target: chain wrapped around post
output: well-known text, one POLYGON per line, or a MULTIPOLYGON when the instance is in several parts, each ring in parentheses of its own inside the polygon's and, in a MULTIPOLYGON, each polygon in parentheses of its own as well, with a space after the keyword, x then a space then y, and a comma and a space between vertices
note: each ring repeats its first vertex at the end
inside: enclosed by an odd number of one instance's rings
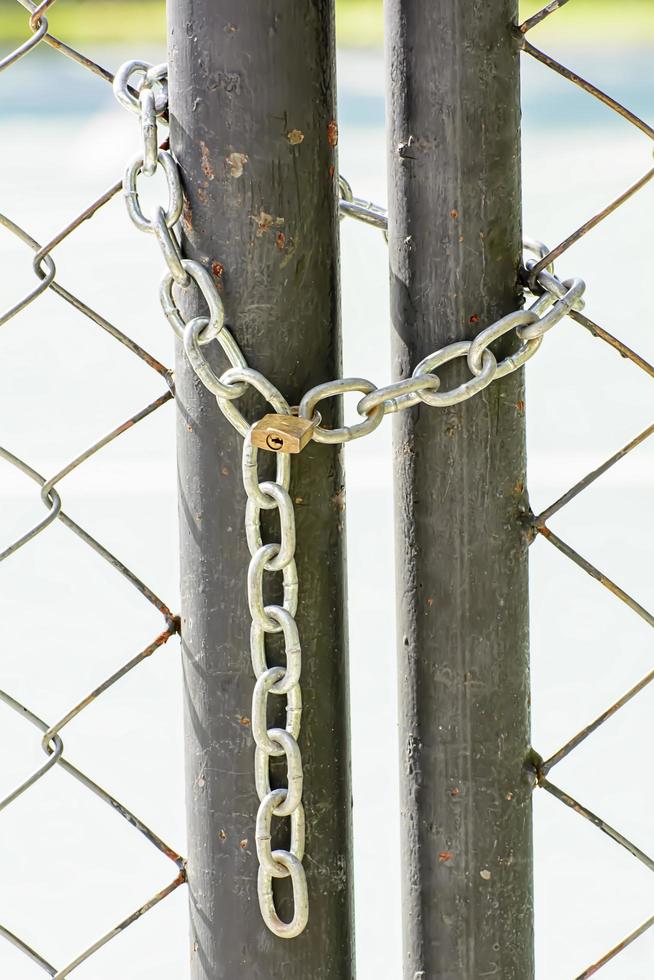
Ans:
MULTIPOLYGON (((298 741, 302 707, 300 685, 301 647, 297 623, 298 582, 295 561, 295 514, 289 491, 291 454, 300 452, 310 439, 320 443, 344 443, 367 435, 379 426, 385 415, 423 404, 442 407, 466 401, 495 381, 518 369, 538 351, 544 335, 573 310, 582 310, 585 285, 581 279, 558 280, 551 266, 539 272, 532 287, 528 272, 549 253, 539 242, 525 241, 525 250, 537 256, 525 263, 524 279, 536 298, 530 309, 515 311, 483 329, 472 341, 459 341, 426 355, 409 377, 380 388, 365 378, 346 378, 326 382, 307 391, 294 411, 279 391, 261 373, 249 367, 237 341, 225 325, 224 306, 211 273, 196 261, 183 258, 175 229, 182 215, 183 196, 178 166, 166 143, 159 145, 158 126, 167 114, 167 67, 133 59, 122 66, 115 76, 114 91, 119 103, 138 115, 143 149, 127 166, 122 186, 128 214, 138 229, 156 236, 167 268, 160 286, 161 307, 199 380, 213 393, 223 414, 243 438, 243 479, 246 496, 245 529, 251 559, 247 575, 248 602, 252 618, 250 648, 255 679, 252 706, 252 733, 256 744, 254 774, 259 801, 255 835, 259 865, 258 894, 263 921, 275 936, 289 939, 301 934, 308 922, 309 904, 303 861, 305 845, 305 817, 302 802, 303 771, 298 741), (350 392, 362 394, 357 406, 361 422, 333 429, 322 427, 317 405, 323 400, 350 392), (141 206, 138 187, 139 176, 152 177, 161 168, 168 187, 168 202, 147 218, 141 206), (275 413, 250 424, 234 403, 251 386, 269 402, 275 413), (196 286, 205 298, 207 314, 184 322, 174 292, 196 286), (291 922, 283 922, 275 910, 273 879, 291 877, 295 910, 291 922), (465 358, 471 377, 450 391, 442 391, 436 368, 458 358, 465 358), (286 651, 286 667, 267 667, 265 635, 282 632, 286 651), (261 510, 279 510, 281 542, 263 544, 260 520, 261 510), (265 572, 283 574, 283 605, 266 605, 262 593, 265 572), (269 695, 286 697, 286 728, 267 727, 267 707, 269 695), (259 482, 257 462, 259 448, 277 453, 276 480, 259 482), (217 339, 231 366, 218 377, 210 365, 202 348, 217 339), (272 817, 290 819, 289 849, 271 849, 272 817), (287 757, 287 787, 271 789, 269 770, 271 757, 287 757), (498 362, 489 346, 509 332, 519 341, 516 351, 498 362)), ((346 179, 339 178, 341 217, 350 216, 387 232, 387 213, 383 208, 355 197, 346 179)))

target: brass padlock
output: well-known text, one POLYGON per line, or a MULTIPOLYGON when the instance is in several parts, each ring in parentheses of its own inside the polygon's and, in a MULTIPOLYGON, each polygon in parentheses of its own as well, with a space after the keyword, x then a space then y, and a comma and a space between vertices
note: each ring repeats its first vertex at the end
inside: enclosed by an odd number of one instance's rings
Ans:
POLYGON ((274 452, 281 452, 295 454, 299 453, 311 439, 317 421, 303 418, 293 415, 270 414, 265 416, 252 427, 252 446, 274 452))

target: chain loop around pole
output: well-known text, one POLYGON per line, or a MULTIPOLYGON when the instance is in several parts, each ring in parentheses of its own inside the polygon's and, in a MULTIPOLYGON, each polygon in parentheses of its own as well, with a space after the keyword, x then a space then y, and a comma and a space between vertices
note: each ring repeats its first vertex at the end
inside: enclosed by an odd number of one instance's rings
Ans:
POLYGON ((437 390, 440 386, 440 379, 434 375, 425 375, 418 378, 412 377, 373 391, 360 400, 356 407, 360 415, 368 414, 380 405, 384 407, 384 414, 390 414, 417 404, 421 401, 419 391, 437 390))
MULTIPOLYGON (((123 184, 123 191, 129 216, 138 229, 147 232, 155 232, 154 222, 145 216, 141 207, 137 184, 137 178, 145 169, 144 156, 140 154, 132 159, 125 172, 123 184)), ((178 222, 181 216, 183 208, 183 195, 178 168, 171 154, 164 150, 157 150, 157 165, 162 167, 166 179, 169 195, 168 205, 164 210, 164 217, 166 225, 170 228, 178 222)), ((150 176, 156 172, 156 167, 150 176)))
MULTIPOLYGON (((202 318, 204 322, 202 327, 192 334, 193 341, 200 345, 208 343, 219 336, 224 326, 224 309, 222 301, 215 287, 210 274, 200 263, 189 259, 181 259, 181 268, 194 281, 208 306, 209 316, 202 318)), ((173 297, 174 275, 172 271, 164 275, 160 285, 160 299, 163 311, 174 332, 180 339, 184 340, 187 327, 192 323, 197 326, 199 318, 194 318, 189 324, 185 323, 173 297)))
MULTIPOLYGON (((516 311, 487 326, 473 340, 456 342, 429 354, 415 367, 411 376, 380 388, 364 378, 345 378, 319 384, 306 392, 295 415, 281 392, 262 373, 250 367, 232 332, 225 326, 225 309, 212 273, 198 262, 183 257, 175 227, 183 214, 183 195, 180 171, 171 151, 159 149, 158 122, 167 113, 167 67, 136 60, 125 63, 115 75, 114 91, 119 102, 139 117, 142 151, 127 167, 122 185, 128 213, 137 228, 156 237, 167 269, 158 291, 164 315, 183 344, 188 362, 203 385, 215 395, 221 412, 243 438, 242 475, 246 495, 245 532, 251 556, 247 576, 247 600, 251 615, 250 656, 255 677, 251 725, 255 744, 254 779, 259 801, 255 836, 259 866, 257 891, 263 922, 277 937, 290 939, 300 935, 308 923, 309 901, 304 867, 305 815, 302 802, 303 774, 300 746, 302 649, 297 622, 298 585, 294 504, 289 493, 291 452, 299 452, 308 441, 338 445, 373 433, 386 415, 422 404, 444 407, 472 398, 487 386, 522 366, 541 346, 543 335, 574 309, 581 309, 584 284, 579 278, 560 282, 551 266, 528 278, 534 262, 527 262, 525 274, 536 299, 530 309, 516 311), (316 409, 321 400, 359 391, 357 410, 363 421, 330 429, 322 425, 316 409), (155 207, 151 218, 143 213, 137 184, 139 175, 153 176, 161 167, 168 189, 168 205, 155 207), (264 398, 277 413, 251 425, 235 402, 252 387, 264 398), (443 391, 435 369, 456 358, 466 358, 472 377, 452 390, 443 391), (173 292, 191 288, 194 282, 207 304, 207 314, 184 321, 173 292), (259 481, 257 446, 252 443, 254 428, 267 439, 264 447, 276 451, 276 481, 259 481), (291 878, 294 910, 291 922, 284 922, 277 913, 273 888, 274 878, 291 878), (262 543, 261 510, 279 510, 280 542, 262 543), (286 660, 284 668, 267 664, 265 635, 282 633, 286 660), (267 707, 270 696, 286 696, 286 728, 268 728, 267 707), (271 850, 272 817, 290 820, 288 849, 271 850), (264 598, 264 575, 282 574, 283 604, 267 604, 264 598), (207 357, 207 344, 216 339, 232 367, 218 375, 207 357), (500 337, 514 333, 519 346, 498 363, 489 346, 500 337), (273 789, 270 784, 270 758, 286 758, 287 786, 273 789)), ((389 232, 386 210, 355 196, 348 182, 340 176, 340 217, 349 216, 389 232)), ((523 245, 541 262, 549 252, 545 245, 528 240, 523 245)), ((46 256, 45 285, 54 278, 54 266, 46 256)), ((48 25, 44 16, 32 41, 37 44, 48 25)))
MULTIPOLYGON (((363 378, 346 378, 316 386, 307 392, 300 403, 299 412, 300 417, 310 420, 314 418, 316 406, 323 400, 327 398, 351 392, 361 392, 365 395, 377 390, 375 385, 363 378)), ((317 442, 330 444, 348 442, 368 434, 378 427, 384 416, 384 405, 378 405, 372 409, 363 422, 350 426, 345 426, 334 429, 328 429, 319 425, 314 426, 313 439, 317 442)))
MULTIPOLYGON (((472 373, 478 377, 483 371, 483 352, 496 340, 513 330, 520 336, 518 332, 521 327, 532 324, 539 321, 538 315, 530 311, 519 311, 510 314, 498 321, 479 333, 472 341, 467 356, 468 365, 472 373)), ((528 360, 540 348, 540 337, 529 340, 524 340, 517 351, 505 358, 497 364, 494 380, 511 373, 528 360)))
MULTIPOLYGON (((223 374, 220 379, 223 384, 231 385, 235 382, 245 382, 253 387, 270 403, 277 413, 288 416, 291 412, 290 406, 276 387, 265 376, 251 368, 231 368, 223 374)), ((240 411, 230 400, 219 398, 218 403, 222 412, 242 436, 247 436, 250 430, 250 425, 240 411)))
POLYGON ((521 339, 528 340, 541 337, 555 326, 574 309, 583 309, 581 298, 585 290, 585 283, 579 278, 571 279, 561 282, 546 272, 541 272, 537 277, 537 282, 554 295, 556 299, 551 309, 535 323, 527 326, 519 327, 516 332, 521 339))
MULTIPOLYGON (((446 392, 419 390, 417 393, 422 401, 431 406, 443 407, 457 404, 468 399, 482 390, 490 384, 494 378, 498 367, 496 359, 490 350, 486 348, 482 353, 482 367, 479 373, 468 381, 446 392)), ((427 357, 417 365, 413 372, 414 377, 419 378, 431 372, 436 368, 460 357, 467 357, 472 345, 471 341, 462 341, 452 344, 427 357)))
POLYGON ((150 63, 137 59, 133 59, 126 62, 119 67, 114 76, 113 87, 114 96, 121 105, 130 111, 139 114, 140 106, 138 94, 140 88, 143 84, 148 70, 152 67, 150 63), (141 76, 140 83, 130 84, 131 80, 136 75, 141 76))
MULTIPOLYGON (((252 383, 282 416, 291 414, 283 395, 263 376, 249 367, 232 333, 225 327, 223 303, 212 276, 202 265, 183 259, 173 230, 182 213, 183 198, 178 167, 169 151, 157 150, 156 166, 153 157, 157 120, 167 109, 167 66, 153 66, 137 59, 120 67, 113 88, 120 102, 140 117, 144 147, 143 155, 134 159, 125 171, 124 192, 129 215, 139 229, 156 235, 168 269, 160 288, 161 306, 175 333, 183 341, 189 362, 204 385, 215 394, 222 412, 243 437, 251 426, 234 403, 252 383), (154 173, 161 165, 169 188, 168 208, 157 207, 151 220, 142 213, 136 181, 140 173, 154 173), (194 278, 209 307, 209 317, 195 317, 185 324, 173 296, 173 285, 187 289, 194 278), (201 348, 217 337, 233 368, 218 377, 201 348), (136 90, 129 81, 137 75, 136 90)), ((516 311, 488 326, 472 341, 458 342, 430 354, 417 365, 411 377, 380 388, 365 379, 340 379, 323 383, 306 392, 300 403, 299 416, 308 421, 314 420, 315 407, 322 399, 357 390, 365 396, 356 405, 363 422, 330 430, 316 423, 299 447, 309 438, 319 443, 340 444, 371 434, 385 415, 410 408, 420 403, 442 407, 472 398, 489 384, 520 368, 539 349, 541 337, 573 309, 582 309, 583 280, 559 281, 550 266, 537 275, 534 286, 552 299, 539 297, 529 311, 516 311), (432 369, 465 354, 473 378, 452 390, 444 393, 432 369), (498 364, 488 346, 495 340, 514 329, 520 343, 517 350, 498 364), (464 351, 460 343, 469 345, 464 351)), ((388 231, 388 217, 384 208, 355 197, 350 185, 341 174, 339 181, 341 218, 348 215, 388 231)), ((549 252, 543 243, 527 239, 523 246, 540 260, 549 252)), ((261 508, 269 508, 262 493, 257 501, 261 508)), ((534 260, 526 262, 527 271, 533 266, 534 260)))
POLYGON ((153 89, 145 85, 141 90, 139 96, 139 108, 143 145, 143 173, 151 177, 156 171, 158 163, 157 123, 156 118, 155 95, 153 89))
POLYGON ((180 248, 173 230, 168 226, 164 209, 160 206, 155 209, 152 223, 154 232, 164 259, 168 268, 169 272, 176 284, 182 287, 188 287, 192 279, 183 266, 180 248))

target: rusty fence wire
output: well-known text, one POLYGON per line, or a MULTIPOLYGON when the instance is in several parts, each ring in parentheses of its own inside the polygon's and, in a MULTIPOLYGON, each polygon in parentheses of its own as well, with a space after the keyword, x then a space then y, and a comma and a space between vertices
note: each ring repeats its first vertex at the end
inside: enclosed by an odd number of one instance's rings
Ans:
MULTIPOLYGON (((22 548, 33 547, 52 524, 58 521, 121 575, 162 618, 161 629, 150 643, 57 719, 44 719, 8 691, 0 690, 1 702, 33 727, 43 749, 43 761, 0 801, 0 810, 6 809, 58 767, 109 806, 118 818, 125 820, 142 838, 145 846, 153 848, 174 865, 168 885, 145 900, 131 915, 109 926, 107 931, 66 963, 53 964, 28 923, 0 923, 0 935, 49 976, 63 979, 185 882, 184 859, 126 806, 66 757, 63 738, 64 728, 84 711, 93 711, 95 702, 146 660, 156 660, 156 653, 179 632, 179 619, 139 576, 65 511, 59 487, 63 480, 115 440, 159 410, 175 396, 172 371, 60 281, 56 268, 57 248, 121 192, 119 180, 43 244, 6 214, 0 214, 0 223, 13 237, 34 270, 34 287, 0 315, 0 326, 5 326, 49 291, 123 346, 145 369, 161 376, 161 395, 127 419, 118 419, 116 426, 59 468, 53 476, 41 473, 9 447, 0 446, 0 458, 33 483, 43 507, 43 517, 0 551, 1 561, 9 561, 22 548)), ((546 760, 533 752, 533 784, 576 812, 652 872, 654 859, 574 796, 574 788, 562 789, 552 778, 554 768, 654 681, 653 669, 582 729, 572 734, 564 745, 546 760)), ((530 538, 543 538, 606 590, 607 601, 620 601, 649 626, 654 626, 654 615, 550 528, 550 519, 654 434, 652 423, 540 513, 530 515, 530 538)), ((522 51, 608 107, 654 143, 654 129, 623 105, 531 43, 529 36, 541 23, 558 12, 571 0, 555 0, 514 30, 522 51)), ((0 70, 7 70, 44 43, 111 85, 113 73, 51 33, 47 17, 56 0, 46 0, 38 6, 26 0, 18 0, 27 9, 26 40, 12 52, 0 52, 0 70)), ((526 284, 534 286, 538 273, 559 258, 587 234, 601 234, 601 222, 654 179, 654 167, 649 167, 641 178, 560 242, 525 274, 526 284)), ((654 366, 597 322, 574 310, 569 315, 580 326, 632 364, 634 370, 654 378, 654 366)), ((598 958, 575 979, 590 978, 654 925, 654 914, 607 951, 598 951, 598 958)))
MULTIPOLYGON (((66 288, 57 274, 56 249, 88 221, 92 219, 121 191, 122 180, 115 182, 45 243, 39 242, 8 215, 0 213, 0 225, 15 238, 17 248, 22 249, 34 272, 34 287, 10 307, 0 312, 0 326, 5 327, 49 291, 83 315, 93 327, 105 332, 142 363, 144 371, 155 372, 161 379, 161 395, 127 419, 118 419, 115 428, 100 437, 51 475, 44 475, 8 447, 0 445, 0 460, 18 470, 28 480, 32 481, 41 500, 44 516, 12 542, 2 545, 0 561, 9 562, 21 549, 34 547, 52 524, 59 521, 136 590, 161 618, 161 627, 146 647, 135 654, 60 717, 44 719, 8 691, 0 689, 0 701, 33 727, 43 749, 44 761, 0 800, 0 810, 5 810, 47 777, 53 767, 58 767, 110 807, 117 819, 125 820, 143 840, 143 846, 153 848, 172 864, 170 882, 126 917, 114 923, 90 945, 78 950, 69 962, 55 964, 34 933, 33 923, 0 923, 0 935, 51 977, 62 978, 71 974, 98 951, 174 892, 186 879, 184 859, 148 825, 90 775, 70 762, 65 752, 64 729, 83 712, 94 710, 94 704, 132 671, 157 653, 179 632, 179 618, 137 574, 75 520, 64 508, 60 486, 63 480, 129 430, 144 421, 174 398, 173 372, 76 293, 66 288)), ((114 74, 50 32, 47 15, 56 0, 46 0, 38 6, 26 1, 26 41, 13 51, 0 53, 0 70, 6 70, 45 44, 110 84, 114 74)))
MULTIPOLYGON (((533 783, 590 823, 649 870, 654 872, 654 859, 575 796, 573 788, 562 789, 551 777, 556 766, 569 756, 649 685, 654 679, 654 669, 621 695, 591 722, 572 734, 564 745, 546 759, 533 752, 533 783)), ((532 541, 540 536, 606 590, 607 601, 619 600, 648 625, 654 627, 654 613, 645 608, 631 595, 550 528, 549 521, 629 454, 654 434, 654 424, 650 424, 540 513, 530 515, 532 541)), ((531 43, 529 33, 572 1, 554 0, 522 23, 515 32, 522 51, 585 92, 590 99, 597 99, 650 140, 649 157, 654 139, 654 128, 604 91, 531 43)), ((530 269, 527 281, 533 283, 538 272, 561 257, 581 239, 591 233, 601 234, 603 221, 642 190, 654 177, 654 167, 650 165, 642 177, 579 227, 566 235, 560 243, 530 269)), ((633 365, 634 369, 654 379, 654 366, 602 326, 582 313, 572 310, 569 315, 574 321, 633 365)), ((634 930, 601 954, 593 964, 587 966, 575 980, 586 980, 612 961, 654 925, 654 914, 645 921, 634 925, 634 930)), ((592 386, 592 372, 581 381, 592 386)), ((557 15, 565 18, 565 11, 557 15)))

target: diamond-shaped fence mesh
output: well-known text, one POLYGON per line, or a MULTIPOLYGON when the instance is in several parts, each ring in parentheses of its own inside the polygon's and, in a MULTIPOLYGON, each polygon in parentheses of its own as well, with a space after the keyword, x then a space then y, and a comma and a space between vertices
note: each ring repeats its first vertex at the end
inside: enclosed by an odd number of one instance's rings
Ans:
MULTIPOLYGON (((42 474, 27 460, 14 453, 11 446, 0 448, 0 460, 32 483, 43 508, 43 516, 3 547, 0 559, 8 563, 22 548, 35 548, 57 521, 114 569, 162 619, 161 626, 150 642, 57 718, 43 718, 9 691, 0 690, 0 701, 32 727, 43 749, 43 761, 19 780, 0 802, 3 811, 47 779, 55 767, 100 799, 142 839, 144 847, 151 847, 174 865, 169 885, 146 897, 130 916, 112 924, 94 942, 77 951, 69 962, 54 964, 29 922, 0 923, 0 935, 51 977, 66 977, 185 882, 184 859, 141 819, 88 774, 69 761, 65 748, 66 726, 85 712, 93 712, 96 703, 146 660, 156 661, 159 652, 179 631, 179 619, 139 576, 74 518, 65 507, 64 480, 132 428, 144 422, 175 396, 171 371, 82 297, 77 288, 71 291, 61 282, 57 268, 57 248, 95 216, 121 191, 120 180, 111 186, 43 244, 6 214, 0 214, 0 225, 15 238, 16 248, 33 267, 34 285, 0 315, 0 327, 21 316, 24 310, 36 306, 48 292, 80 313, 94 328, 105 332, 142 364, 143 369, 161 376, 161 394, 125 419, 118 418, 114 427, 60 466, 54 475, 42 474)), ((654 614, 551 528, 550 520, 654 434, 654 423, 640 432, 540 513, 531 515, 531 539, 543 538, 603 588, 607 603, 619 601, 650 626, 654 626, 654 614)), ((654 681, 653 669, 585 726, 547 759, 533 753, 534 784, 586 820, 650 871, 654 870, 654 859, 576 797, 574 787, 561 788, 551 777, 556 767, 654 681)), ((589 99, 597 99, 652 142, 654 129, 615 99, 532 44, 527 35, 571 0, 555 0, 514 30, 523 52, 582 90, 589 99)), ((25 41, 15 51, 0 56, 0 69, 6 70, 45 44, 111 84, 113 73, 50 33, 47 17, 56 0, 46 0, 38 6, 26 0, 17 0, 30 12, 25 41)), ((602 222, 654 179, 654 167, 650 167, 639 180, 572 232, 562 226, 562 241, 524 274, 533 286, 540 271, 551 265, 586 235, 602 235, 602 222)), ((651 380, 654 368, 645 358, 584 313, 571 310, 573 321, 651 380)), ((590 977, 615 958, 654 925, 654 916, 647 919, 578 975, 577 980, 590 977)), ((581 383, 592 383, 588 371, 581 383)))
MULTIPOLYGON (((603 588, 607 603, 617 599, 650 626, 654 626, 654 615, 623 588, 551 529, 551 519, 650 437, 654 434, 654 425, 649 425, 541 512, 533 515, 531 521, 534 538, 541 536, 603 588)), ((654 860, 621 832, 575 797, 573 789, 563 789, 550 779, 554 768, 572 753, 648 686, 654 679, 653 670, 624 692, 597 717, 571 736, 566 743, 545 760, 534 754, 534 772, 536 785, 568 807, 629 853, 651 871, 654 867, 654 860)), ((589 99, 597 99, 650 140, 654 140, 654 129, 622 104, 568 67, 533 45, 526 35, 571 0, 554 0, 524 22, 516 30, 522 51, 585 92, 589 99)), ((532 276, 559 258, 587 234, 602 234, 602 222, 640 191, 654 178, 654 168, 649 167, 643 176, 566 237, 532 268, 532 276)), ((575 322, 632 364, 634 369, 654 379, 654 367, 617 337, 582 313, 572 310, 570 316, 575 322)), ((610 962, 654 925, 654 916, 636 925, 633 931, 584 970, 576 980, 588 978, 610 962)), ((587 374, 580 383, 593 384, 587 374)))
MULTIPOLYGON (((8 216, 0 213, 0 224, 13 236, 34 270, 34 287, 0 314, 0 325, 4 326, 34 304, 38 304, 48 290, 83 315, 93 328, 104 331, 142 363, 144 371, 152 371, 161 377, 161 395, 126 419, 116 418, 116 425, 49 476, 39 473, 28 460, 19 457, 8 447, 0 446, 0 459, 34 483, 45 515, 3 548, 0 559, 8 563, 23 548, 35 548, 54 522, 59 522, 121 576, 161 618, 160 628, 147 645, 110 674, 83 698, 70 706, 61 717, 44 719, 8 691, 0 690, 0 701, 33 727, 35 737, 40 738, 45 761, 24 776, 0 802, 0 810, 5 810, 47 778, 56 766, 111 808, 116 818, 126 821, 147 847, 151 847, 174 866, 169 884, 154 894, 144 895, 143 903, 124 919, 108 925, 107 931, 85 948, 80 948, 69 962, 54 964, 41 943, 32 923, 0 923, 0 934, 51 977, 66 977, 98 950, 138 920, 185 882, 184 859, 139 817, 90 775, 69 761, 65 749, 66 727, 84 712, 93 711, 96 703, 145 661, 155 658, 164 645, 179 632, 179 619, 134 570, 84 528, 65 508, 61 482, 133 427, 143 422, 173 398, 172 372, 90 304, 76 290, 70 291, 60 280, 56 266, 56 249, 112 200, 122 187, 120 180, 102 194, 43 245, 8 216)), ((45 43, 110 84, 113 74, 48 32, 47 11, 54 1, 48 0, 36 9, 34 4, 24 4, 30 11, 32 33, 22 46, 0 59, 0 68, 7 69, 45 43)))

